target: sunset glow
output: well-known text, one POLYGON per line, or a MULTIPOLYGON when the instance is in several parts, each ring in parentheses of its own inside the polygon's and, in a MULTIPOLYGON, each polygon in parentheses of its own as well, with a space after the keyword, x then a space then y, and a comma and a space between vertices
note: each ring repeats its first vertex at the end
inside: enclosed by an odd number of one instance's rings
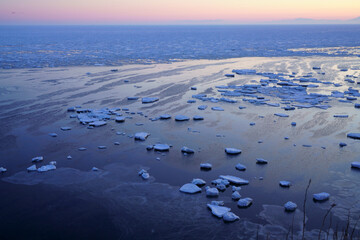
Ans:
POLYGON ((341 1, 335 0, 252 0, 184 0, 180 1, 170 0, 135 0, 131 1, 125 0, 64 0, 60 1, 50 0, 2 0, 0 3, 0 24, 154 24, 199 23, 203 22, 208 23, 255 23, 259 22, 301 18, 324 19, 334 20, 335 19, 344 20, 359 17, 360 13, 360 0, 345 0, 341 1))

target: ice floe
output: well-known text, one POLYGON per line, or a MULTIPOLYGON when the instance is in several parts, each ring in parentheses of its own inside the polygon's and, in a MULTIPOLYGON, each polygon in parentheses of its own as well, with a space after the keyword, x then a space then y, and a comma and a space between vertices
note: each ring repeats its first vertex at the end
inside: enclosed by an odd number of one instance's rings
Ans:
POLYGON ((240 193, 238 191, 234 191, 232 194, 232 199, 235 200, 239 200, 241 197, 240 193))
POLYGON ((27 168, 27 171, 31 172, 32 171, 37 171, 37 168, 35 164, 27 168))
POLYGON ((313 194, 313 199, 316 201, 325 201, 329 199, 330 195, 331 194, 324 192, 319 193, 313 194))
POLYGON ((142 97, 142 102, 143 104, 157 102, 155 101, 159 101, 159 98, 157 97, 144 97, 143 99, 142 97))
POLYGON ((356 139, 360 139, 360 133, 348 133, 347 136, 349 138, 356 139))
POLYGON ((221 107, 212 107, 211 109, 214 111, 223 111, 225 110, 221 107))
POLYGON ((159 151, 168 151, 170 148, 171 147, 167 144, 156 144, 153 146, 154 150, 159 151))
POLYGON ((238 216, 231 212, 225 212, 227 213, 223 214, 223 218, 224 222, 233 222, 240 219, 238 216))
POLYGON ((225 148, 225 151, 227 154, 234 155, 240 154, 242 151, 240 149, 232 148, 225 148))
POLYGON ((202 179, 196 178, 197 179, 193 179, 191 183, 196 185, 199 186, 203 186, 207 183, 202 179))
POLYGON ((352 162, 351 165, 352 168, 355 168, 360 169, 360 162, 352 162))
POLYGON ((268 162, 268 161, 262 158, 256 158, 256 163, 259 164, 267 164, 268 162))
POLYGON ((146 132, 137 132, 139 133, 135 133, 134 138, 136 140, 143 141, 147 140, 146 139, 150 134, 146 132))
POLYGON ((198 115, 194 115, 196 116, 193 116, 193 120, 197 121, 202 120, 204 120, 204 117, 198 115))
POLYGON ((248 197, 247 198, 239 199, 237 203, 238 207, 243 208, 249 207, 252 203, 253 201, 253 199, 248 197))
POLYGON ((282 188, 283 187, 287 188, 291 186, 291 182, 287 181, 280 181, 279 184, 282 188))
POLYGON ((40 156, 32 158, 32 162, 38 162, 43 161, 44 157, 43 159, 43 156, 40 156))
POLYGON ((4 173, 8 170, 6 168, 2 167, 0 167, 0 173, 4 173))
POLYGON ((284 204, 285 211, 287 211, 292 212, 296 210, 297 206, 298 205, 293 202, 289 201, 284 204))
POLYGON ((206 170, 211 170, 212 168, 212 164, 208 163, 201 163, 200 166, 201 169, 206 170))
POLYGON ((176 115, 175 118, 176 121, 188 121, 190 118, 186 116, 182 115, 176 115))
POLYGON ((141 169, 138 173, 138 175, 142 177, 144 180, 148 180, 150 177, 149 173, 144 169, 141 169))
POLYGON ((206 196, 209 197, 215 197, 219 196, 219 190, 216 188, 206 187, 206 196))
POLYGON ((192 194, 201 192, 201 188, 199 188, 196 184, 190 183, 186 183, 188 184, 184 184, 179 190, 182 192, 192 194))
POLYGON ((42 166, 36 170, 39 172, 45 172, 53 170, 57 169, 55 168, 57 167, 53 164, 50 164, 42 166))
POLYGON ((192 149, 185 146, 181 148, 181 152, 189 154, 191 154, 195 153, 195 150, 192 149))
POLYGON ((213 212, 211 213, 217 217, 222 218, 224 214, 231 211, 231 209, 223 206, 220 206, 211 204, 207 204, 208 208, 213 212))
POLYGON ((234 167, 238 170, 241 171, 245 171, 246 170, 246 166, 239 163, 234 167))
POLYGON ((245 185, 249 184, 249 181, 235 176, 227 175, 220 175, 219 178, 226 180, 235 185, 245 185))

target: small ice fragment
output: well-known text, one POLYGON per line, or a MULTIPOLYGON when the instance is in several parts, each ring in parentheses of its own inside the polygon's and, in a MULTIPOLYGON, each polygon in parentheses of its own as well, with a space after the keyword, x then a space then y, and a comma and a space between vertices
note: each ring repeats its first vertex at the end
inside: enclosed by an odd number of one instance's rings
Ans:
POLYGON ((344 147, 348 145, 347 144, 343 142, 340 142, 339 145, 340 147, 344 147))
POLYGON ((71 127, 61 127, 61 130, 66 131, 72 130, 71 129, 71 127))
POLYGON ((268 162, 268 161, 262 158, 256 158, 256 163, 259 164, 267 164, 268 162))
POLYGON ((56 168, 56 166, 52 164, 48 164, 50 165, 45 165, 37 169, 38 172, 46 172, 51 170, 55 170, 56 168))
POLYGON ((93 166, 92 171, 98 171, 100 170, 96 167, 94 167, 93 166))
POLYGON ((347 118, 350 116, 348 115, 333 115, 333 117, 338 118, 347 118))
POLYGON ((226 186, 223 184, 217 184, 216 187, 219 191, 225 191, 226 190, 226 186))
POLYGON ((276 113, 273 115, 280 117, 289 117, 289 115, 281 113, 276 113))
POLYGON ((197 185, 198 186, 202 186, 206 184, 206 182, 202 179, 196 178, 198 179, 193 179, 191 183, 197 185))
POLYGON ((137 132, 139 133, 135 133, 134 138, 136 140, 145 141, 146 139, 150 134, 145 132, 137 132))
POLYGON ((250 126, 254 126, 255 124, 255 122, 251 122, 250 125, 250 126))
POLYGON ((360 103, 357 103, 353 106, 356 108, 360 109, 360 103))
POLYGON ((104 146, 98 146, 98 149, 106 149, 108 147, 104 146))
POLYGON ((196 185, 192 183, 186 183, 188 184, 184 184, 179 190, 182 192, 192 194, 201 192, 201 188, 200 188, 196 185))
POLYGON ((68 155, 67 158, 68 159, 72 159, 72 156, 68 155))
POLYGON ((209 197, 217 197, 219 194, 219 190, 216 188, 212 188, 208 187, 206 190, 206 196, 209 197))
POLYGON ((189 154, 192 154, 196 152, 192 149, 185 146, 181 148, 181 152, 189 154))
POLYGON ((82 147, 78 148, 79 151, 83 151, 88 150, 84 147, 82 147))
POLYGON ((32 171, 37 171, 36 165, 35 164, 27 168, 27 172, 28 170, 29 172, 32 171))
POLYGON ((289 137, 284 137, 285 140, 289 140, 289 137))
POLYGON ((296 126, 296 122, 292 122, 291 124, 292 126, 296 126))
POLYGON ((247 107, 242 106, 237 107, 240 109, 245 109, 247 107))
POLYGON ((57 137, 57 134, 55 133, 49 133, 49 136, 53 137, 57 137))
POLYGON ((312 147, 312 145, 306 144, 301 145, 304 147, 312 147))
POLYGON ((160 157, 157 157, 156 160, 159 161, 160 161, 160 157))
POLYGON ((191 87, 191 90, 197 90, 197 87, 191 87))
POLYGON ((241 171, 245 171, 246 170, 246 166, 243 165, 239 163, 234 167, 238 170, 241 171))
POLYGON ((57 162, 55 161, 50 161, 49 164, 52 165, 56 166, 57 162))
POLYGON ((32 162, 38 162, 43 161, 44 157, 43 159, 43 156, 40 156, 32 158, 32 162))
POLYGON ((186 116, 182 115, 176 115, 175 117, 175 121, 188 121, 190 118, 186 116))
POLYGON ((106 125, 108 123, 105 121, 95 121, 90 123, 89 122, 89 126, 98 127, 106 125))
POLYGON ((347 136, 349 138, 356 139, 360 139, 360 133, 348 133, 347 136))
POLYGON ((241 197, 240 193, 238 191, 234 191, 232 194, 232 199, 235 200, 239 200, 241 197))
POLYGON ((201 163, 200 165, 200 169, 205 170, 211 170, 212 168, 212 164, 208 163, 201 163))
POLYGON ((116 117, 115 120, 117 122, 124 122, 125 121, 125 117, 124 117, 118 116, 120 117, 116 117))
POLYGON ((240 149, 232 148, 225 148, 225 152, 228 154, 234 155, 239 154, 242 152, 240 149))
POLYGON ((167 114, 162 114, 164 115, 160 115, 160 119, 163 120, 170 119, 171 117, 171 115, 167 114))
POLYGON ((252 203, 253 201, 253 199, 248 197, 247 198, 239 199, 238 204, 237 202, 238 207, 243 208, 249 207, 252 203))
POLYGON ((290 187, 291 186, 291 182, 287 181, 280 181, 279 184, 281 187, 290 187))
POLYGON ((76 110, 76 108, 74 107, 70 107, 66 110, 69 112, 75 112, 76 110))
POLYGON ((247 180, 245 180, 241 178, 229 175, 220 175, 219 177, 222 179, 227 180, 231 183, 237 185, 245 185, 249 184, 249 181, 247 180))
POLYGON ((228 180, 222 179, 215 179, 217 180, 213 180, 211 183, 215 185, 222 184, 226 185, 224 186, 229 186, 230 182, 228 180))
POLYGON ((140 98, 138 97, 127 97, 127 100, 138 100, 140 98))
POLYGON ((211 203, 211 205, 220 206, 224 206, 224 201, 217 201, 213 200, 215 201, 211 201, 210 205, 211 203))
POLYGON ((223 111, 225 110, 221 107, 212 107, 211 109, 214 111, 223 111))
POLYGON ((232 186, 232 190, 233 192, 238 191, 242 190, 241 189, 241 187, 237 186, 232 186))
POLYGON ((223 218, 224 222, 233 222, 240 219, 239 218, 239 217, 233 213, 231 212, 225 212, 227 213, 223 214, 223 218))
POLYGON ((329 199, 330 195, 331 194, 324 192, 319 193, 313 194, 313 199, 316 201, 325 201, 329 199))
POLYGON ((187 103, 196 103, 196 100, 190 99, 192 100, 188 100, 187 103))
POLYGON ((120 145, 120 143, 118 142, 114 142, 114 145, 120 145))
POLYGON ((290 201, 288 201, 288 202, 284 204, 285 211, 287 211, 291 212, 296 210, 297 206, 298 205, 290 201))
POLYGON ((224 214, 230 211, 231 211, 231 209, 226 207, 216 205, 208 204, 207 203, 208 209, 209 207, 212 212, 212 214, 220 218, 222 218, 224 214))
POLYGON ((4 173, 8 170, 6 168, 2 167, 0 167, 0 173, 4 173))
POLYGON ((145 148, 149 151, 151 150, 155 147, 153 145, 149 145, 145 148))
POLYGON ((197 121, 202 120, 204 120, 204 117, 198 115, 194 115, 196 116, 193 116, 193 120, 197 121))
POLYGON ((197 107, 199 108, 197 109, 201 110, 205 110, 207 107, 207 105, 201 105, 197 107))
POLYGON ((355 168, 360 169, 360 162, 352 162, 351 165, 352 168, 355 168))
POLYGON ((155 144, 154 146, 154 150, 159 151, 168 151, 170 148, 170 146, 166 144, 155 144))
POLYGON ((143 104, 156 102, 157 101, 160 99, 156 97, 144 97, 143 99, 142 97, 142 102, 143 104))
POLYGON ((149 179, 150 176, 146 170, 142 169, 138 172, 139 177, 140 176, 145 180, 149 179))

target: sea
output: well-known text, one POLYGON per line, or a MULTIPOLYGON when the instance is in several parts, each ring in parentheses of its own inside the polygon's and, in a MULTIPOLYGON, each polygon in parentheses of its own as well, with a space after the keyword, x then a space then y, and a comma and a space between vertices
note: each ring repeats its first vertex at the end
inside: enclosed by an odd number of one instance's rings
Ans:
MULTIPOLYGON (((116 66, 129 63, 156 63, 177 61, 185 59, 220 59, 246 57, 308 56, 313 55, 330 55, 322 52, 312 53, 301 51, 293 52, 288 49, 301 48, 351 47, 360 46, 360 25, 229 25, 227 26, 0 26, 0 68, 29 68, 102 65, 109 66, 116 66)), ((345 51, 335 53, 344 57, 349 54, 345 51)))

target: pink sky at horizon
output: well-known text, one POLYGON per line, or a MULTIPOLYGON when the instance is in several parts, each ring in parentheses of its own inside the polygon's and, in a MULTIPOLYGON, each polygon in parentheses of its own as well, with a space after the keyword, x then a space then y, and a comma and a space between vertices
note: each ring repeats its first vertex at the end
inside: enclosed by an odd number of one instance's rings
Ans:
POLYGON ((180 1, 170 0, 126 0, 71 0, 0 0, 0 24, 142 24, 146 23, 163 24, 180 22, 192 24, 192 22, 251 23, 288 19, 303 18, 339 20, 345 20, 355 18, 360 16, 360 0, 354 0, 244 0, 184 0, 180 1))

